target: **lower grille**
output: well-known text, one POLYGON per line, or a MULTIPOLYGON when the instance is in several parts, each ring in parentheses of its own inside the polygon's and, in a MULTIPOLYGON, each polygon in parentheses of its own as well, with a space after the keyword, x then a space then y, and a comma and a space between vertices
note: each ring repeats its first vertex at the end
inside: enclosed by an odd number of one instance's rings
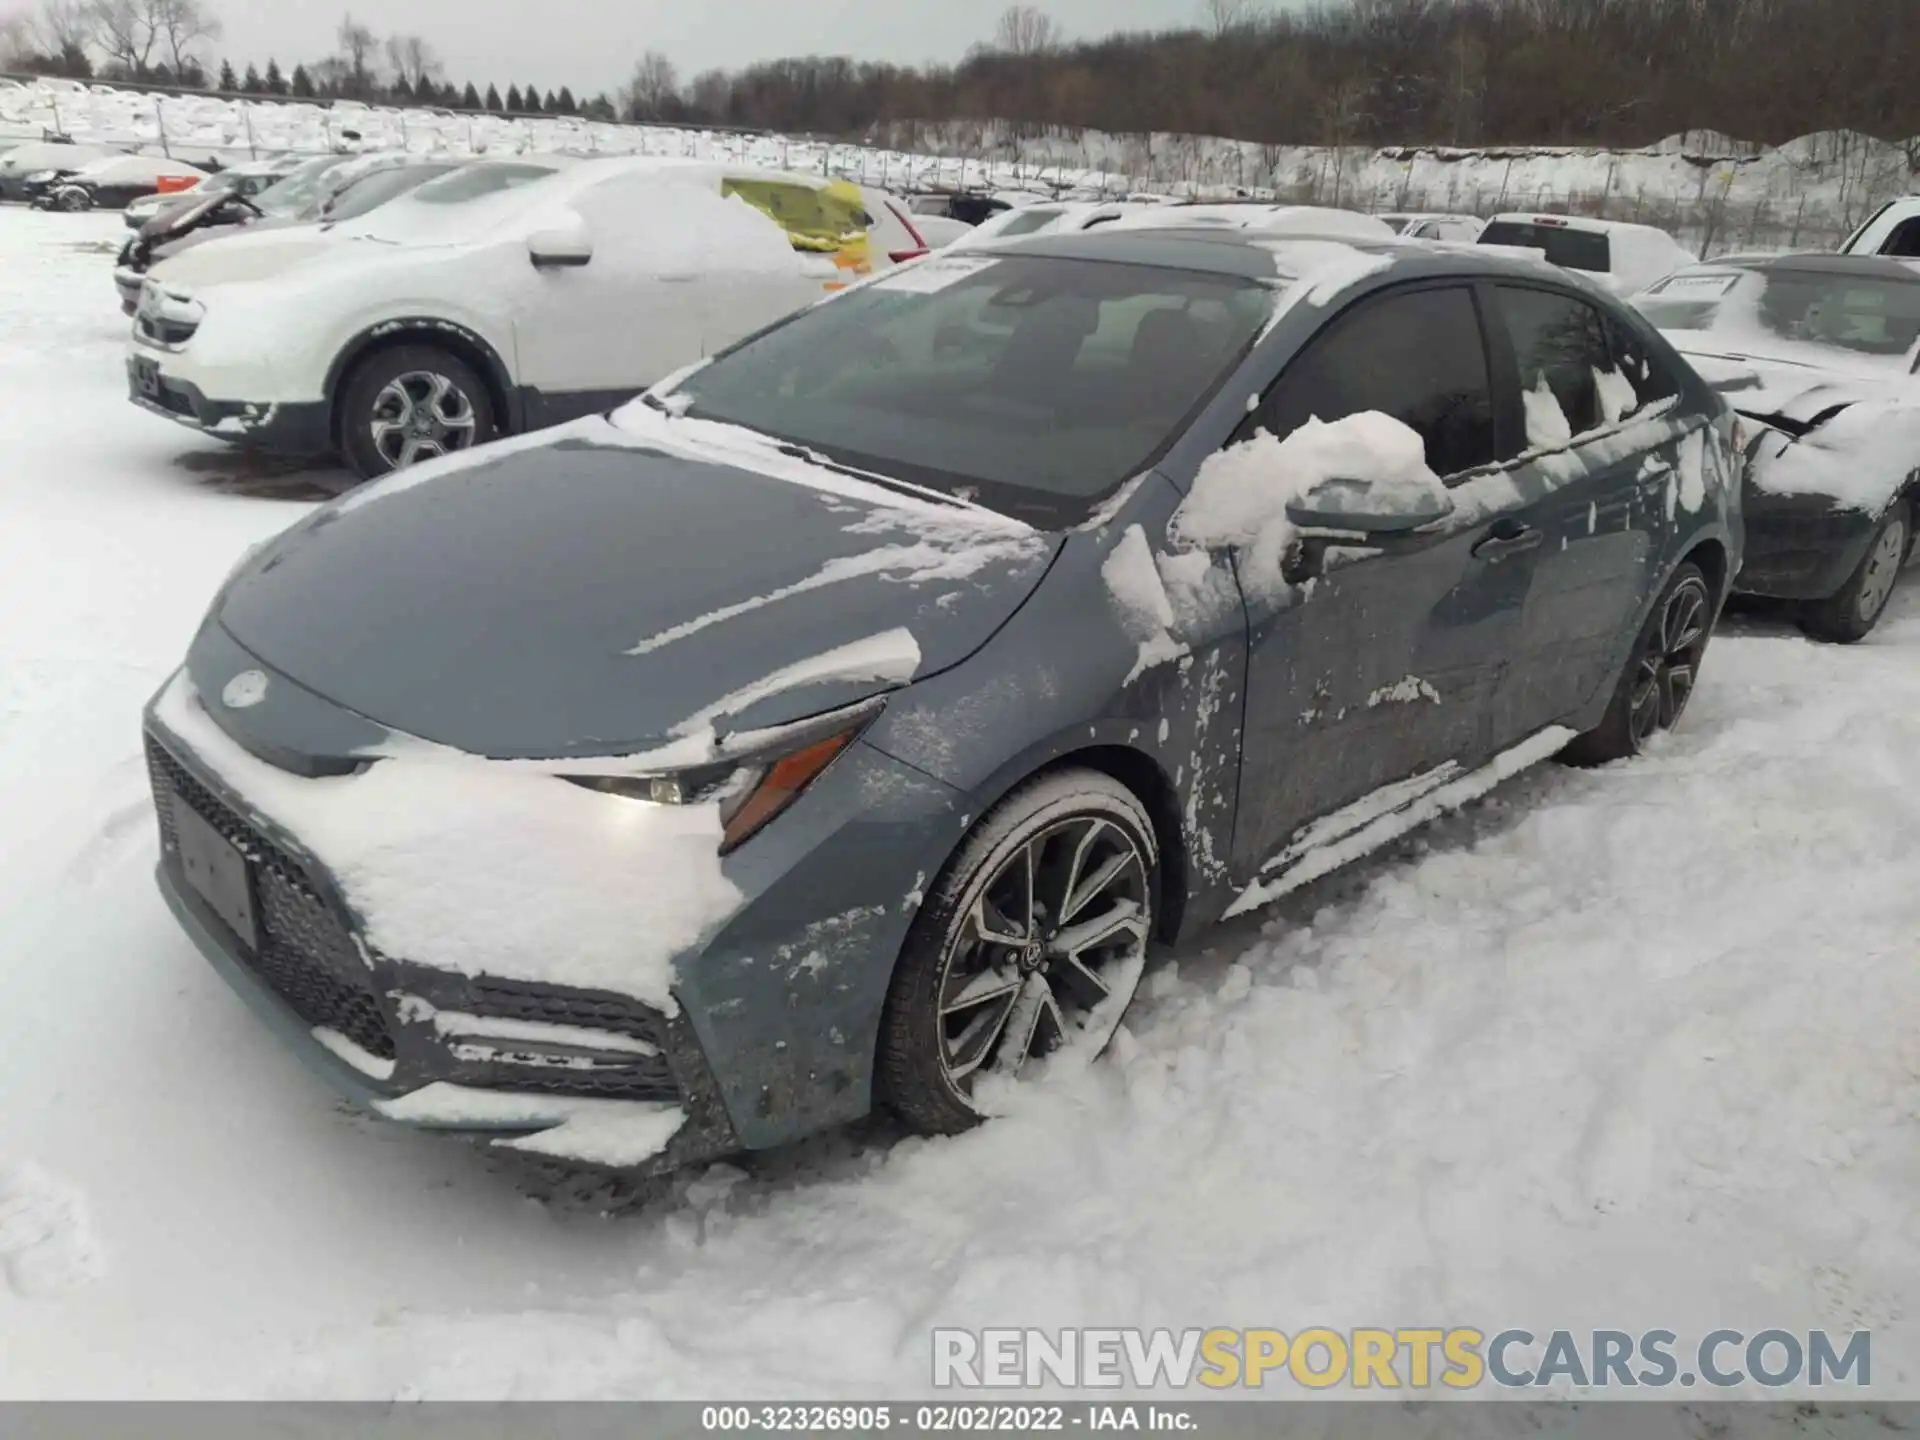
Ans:
POLYGON ((442 992, 447 1008, 490 1019, 527 1021, 622 1035, 645 1043, 653 1053, 641 1054, 594 1048, 588 1039, 564 1043, 562 1048, 578 1050, 590 1063, 571 1065, 555 1063, 551 1045, 517 1043, 514 1039, 452 1035, 441 1037, 456 1059, 450 1079, 473 1086, 589 1097, 674 1101, 682 1097, 666 1052, 666 1019, 657 1011, 636 1000, 609 993, 572 990, 527 982, 477 978, 458 981, 458 992, 442 992), (477 1045, 493 1052, 485 1059, 461 1059, 458 1048, 477 1045))
POLYGON ((164 850, 174 851, 172 796, 177 795, 248 858, 261 928, 258 951, 240 957, 310 1025, 334 1030, 371 1055, 390 1061, 396 1055, 393 1037, 366 968, 342 920, 308 880, 299 864, 196 780, 150 735, 147 740, 147 759, 164 850))

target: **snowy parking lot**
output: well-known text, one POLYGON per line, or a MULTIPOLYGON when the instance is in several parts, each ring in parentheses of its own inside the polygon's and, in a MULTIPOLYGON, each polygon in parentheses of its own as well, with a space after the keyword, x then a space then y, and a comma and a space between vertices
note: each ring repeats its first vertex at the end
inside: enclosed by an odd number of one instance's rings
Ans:
POLYGON ((1920 880, 1920 586, 1908 585, 1865 645, 1823 648, 1764 616, 1737 616, 1712 645, 1694 708, 1647 759, 1584 774, 1548 767, 1381 857, 1220 934, 1158 971, 1106 1063, 1042 1088, 1011 1116, 955 1141, 900 1140, 880 1125, 742 1167, 709 1168, 650 1210, 613 1219, 541 1206, 471 1147, 351 1117, 233 997, 168 916, 151 880, 157 841, 139 743, 139 707, 172 670, 222 576, 245 548, 296 520, 338 475, 273 475, 127 404, 112 264, 120 217, 47 215, 0 210, 0 1237, 0 1397, 896 1397, 926 1390, 932 1326, 1473 1326, 1481 1329, 1872 1330, 1873 1395, 1920 1398, 1920 880))

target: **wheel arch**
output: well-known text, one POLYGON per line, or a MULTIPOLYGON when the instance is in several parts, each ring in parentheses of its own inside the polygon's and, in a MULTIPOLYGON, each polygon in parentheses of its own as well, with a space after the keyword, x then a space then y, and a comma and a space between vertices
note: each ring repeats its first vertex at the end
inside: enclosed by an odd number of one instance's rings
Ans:
POLYGON ((1154 827, 1158 859, 1156 938, 1169 940, 1178 934, 1189 900, 1190 867, 1189 846, 1182 822, 1177 787, 1161 763, 1152 754, 1122 740, 1100 737, 1097 733, 1082 743, 1049 745, 997 773, 989 784, 974 792, 980 803, 967 827, 955 838, 939 864, 935 882, 948 873, 968 839, 989 814, 1017 789, 1036 779, 1068 769, 1083 768, 1103 773, 1129 790, 1144 807, 1154 827))
POLYGON ((323 392, 328 406, 329 434, 339 435, 342 405, 349 379, 365 362, 385 351, 409 345, 422 345, 444 350, 471 366, 485 383, 500 434, 516 433, 521 427, 516 394, 507 365, 493 345, 470 327, 436 317, 417 316, 388 320, 366 328, 343 346, 328 370, 323 392))

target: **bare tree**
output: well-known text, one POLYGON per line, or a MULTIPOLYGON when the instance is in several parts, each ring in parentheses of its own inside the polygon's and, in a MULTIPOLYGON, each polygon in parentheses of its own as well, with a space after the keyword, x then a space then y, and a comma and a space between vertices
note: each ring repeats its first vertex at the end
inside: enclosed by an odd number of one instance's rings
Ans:
POLYGON ((357 23, 349 13, 344 16, 335 36, 340 56, 345 65, 349 84, 356 90, 364 92, 371 87, 374 77, 371 61, 376 51, 378 42, 374 33, 367 25, 357 23))
POLYGON ((159 9, 162 0, 94 0, 92 16, 96 26, 96 42, 109 63, 137 76, 148 73, 161 40, 159 9))
POLYGON ((661 119, 678 98, 679 88, 677 70, 671 60, 661 52, 649 50, 640 59, 622 96, 623 106, 629 117, 635 119, 661 119))
POLYGON ((48 57, 84 55, 95 47, 99 36, 99 22, 93 5, 86 0, 44 0, 37 14, 21 17, 27 21, 27 37, 35 50, 48 57))
POLYGON ((1203 0, 1202 9, 1208 26, 1216 38, 1244 28, 1252 22, 1258 12, 1255 0, 1203 0))
POLYGON ((203 7, 199 0, 149 0, 157 33, 169 56, 171 68, 177 77, 183 77, 199 64, 198 48, 205 43, 218 39, 223 32, 222 21, 203 7))
POLYGON ((442 74, 444 66, 433 46, 422 37, 415 35, 397 35, 388 37, 385 47, 389 63, 397 78, 416 91, 422 79, 436 79, 442 74))
POLYGON ((1004 10, 996 26, 994 49, 1004 53, 1016 55, 1039 55, 1056 49, 1060 39, 1058 28, 1052 17, 1031 4, 1015 4, 1004 10))
POLYGON ((0 70, 23 70, 37 59, 31 16, 24 13, 15 13, 0 19, 0 70))

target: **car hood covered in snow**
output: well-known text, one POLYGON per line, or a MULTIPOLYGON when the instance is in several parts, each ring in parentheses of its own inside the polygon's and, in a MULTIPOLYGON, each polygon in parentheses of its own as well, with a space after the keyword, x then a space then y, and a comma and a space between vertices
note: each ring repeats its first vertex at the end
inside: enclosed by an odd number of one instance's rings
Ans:
POLYGON ((267 279, 347 243, 347 238, 312 224, 273 228, 264 222, 239 229, 236 233, 216 235, 217 243, 197 244, 153 267, 153 277, 167 284, 193 287, 267 279))
POLYGON ((322 509, 241 566, 216 603, 219 626, 269 669, 387 729, 488 757, 535 759, 643 754, 675 745, 703 725, 716 736, 799 720, 949 667, 976 651, 1035 589, 1057 542, 995 515, 922 501, 802 460, 688 445, 653 446, 599 417, 402 475, 322 509), (819 663, 879 640, 891 658, 887 665, 819 663))

